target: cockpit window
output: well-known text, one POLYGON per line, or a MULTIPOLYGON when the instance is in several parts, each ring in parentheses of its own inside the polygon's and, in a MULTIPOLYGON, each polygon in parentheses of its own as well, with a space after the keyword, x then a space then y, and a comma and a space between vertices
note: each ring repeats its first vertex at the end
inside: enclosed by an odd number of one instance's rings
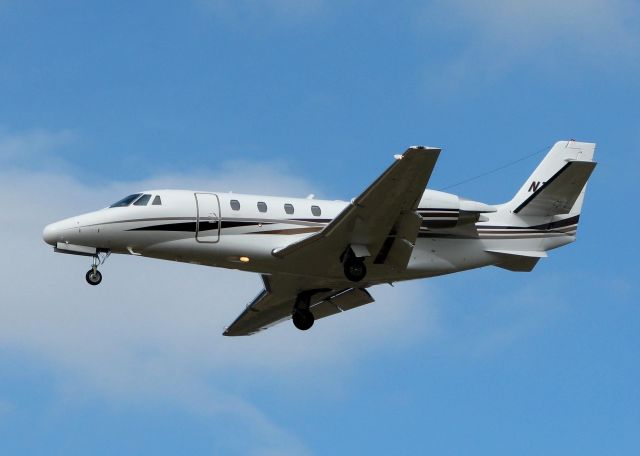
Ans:
POLYGON ((151 198, 151 195, 149 194, 144 194, 137 200, 134 203, 135 206, 146 206, 151 198))
POLYGON ((119 207, 123 207, 128 206, 139 197, 140 197, 141 193, 137 193, 128 196, 118 201, 110 206, 110 208, 119 207))
POLYGON ((160 195, 156 195, 152 203, 152 205, 162 205, 161 199, 160 195))

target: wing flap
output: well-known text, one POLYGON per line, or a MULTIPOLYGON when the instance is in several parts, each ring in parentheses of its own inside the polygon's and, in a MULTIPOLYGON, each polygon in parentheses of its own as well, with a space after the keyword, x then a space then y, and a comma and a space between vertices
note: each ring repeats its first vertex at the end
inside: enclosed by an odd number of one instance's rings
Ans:
POLYGON ((319 319, 355 308, 364 305, 374 302, 373 297, 365 289, 359 288, 351 288, 330 297, 311 307, 311 311, 316 319, 319 319))
POLYGON ((397 270, 404 270, 410 259, 422 222, 421 216, 416 212, 404 212, 399 217, 396 223, 382 245, 374 261, 374 264, 387 264, 397 270))
POLYGON ((316 319, 320 319, 373 302, 375 301, 364 288, 346 288, 337 290, 313 288, 316 284, 299 277, 279 276, 263 276, 265 287, 224 332, 224 336, 244 336, 254 334, 290 318, 299 293, 312 290, 310 309, 316 319), (294 284, 302 285, 302 288, 294 288, 294 284))

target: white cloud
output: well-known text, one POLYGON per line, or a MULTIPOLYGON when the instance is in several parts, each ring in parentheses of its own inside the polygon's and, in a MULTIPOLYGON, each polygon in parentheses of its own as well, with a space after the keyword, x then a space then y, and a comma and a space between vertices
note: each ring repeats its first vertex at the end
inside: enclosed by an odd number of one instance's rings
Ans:
POLYGON ((487 40, 503 44, 504 48, 516 53, 551 45, 564 46, 569 45, 588 53, 605 49, 622 47, 624 52, 635 48, 636 44, 634 37, 638 31, 634 19, 638 18, 638 3, 625 0, 566 0, 562 2, 551 0, 523 0, 515 2, 506 0, 494 0, 479 2, 464 0, 454 0, 449 3, 465 21, 478 32, 483 34, 487 40))
POLYGON ((11 133, 0 129, 0 163, 5 162, 20 163, 24 160, 37 160, 54 150, 64 146, 74 141, 76 136, 72 131, 68 130, 55 131, 55 132, 42 129, 35 129, 24 132, 16 133, 11 133))
POLYGON ((440 89, 444 86, 456 90, 461 84, 475 81, 484 82, 497 79, 521 66, 525 68, 525 73, 519 72, 515 75, 526 76, 532 70, 553 78, 567 79, 575 76, 577 71, 576 65, 586 65, 581 71, 619 72, 622 67, 637 67, 637 56, 640 49, 640 4, 630 0, 524 0, 520 1, 498 0, 479 1, 461 0, 451 0, 446 2, 436 2, 426 9, 419 26, 427 22, 452 37, 451 41, 462 40, 459 51, 449 54, 434 72, 434 68, 429 68, 430 80, 440 89))
MULTIPOLYGON (((398 349, 417 342, 428 333, 434 321, 428 301, 430 287, 425 282, 373 289, 377 303, 317 322, 313 330, 303 333, 286 323, 261 334, 245 338, 226 338, 220 334, 262 287, 258 275, 132 257, 112 256, 102 268, 104 282, 98 287, 88 287, 83 278, 89 264, 87 258, 55 254, 40 238, 43 225, 73 214, 102 207, 129 192, 150 187, 174 187, 216 189, 302 195, 312 191, 310 183, 279 172, 279 167, 238 163, 223 165, 224 173, 156 177, 138 182, 122 182, 96 187, 58 173, 15 169, 11 172, 0 171, 0 192, 3 196, 3 209, 0 213, 0 236, 6 240, 0 262, 0 275, 3 279, 3 294, 0 303, 0 344, 5 348, 32 355, 34 360, 44 360, 58 380, 61 393, 73 401, 90 394, 116 401, 168 401, 202 414, 223 414, 242 423, 242 432, 250 432, 252 447, 246 451, 305 452, 304 444, 293 433, 279 427, 263 412, 232 391, 259 384, 283 401, 306 401, 319 395, 340 395, 354 369, 354 361, 374 353, 398 349), (305 397, 290 396, 298 385, 304 385, 305 397), (332 376, 318 375, 331 370, 332 376)), ((29 141, 14 135, 12 141, 30 150, 29 141)), ((45 137, 56 137, 55 133, 44 133, 45 137)), ((23 153, 15 146, 13 154, 23 153)))

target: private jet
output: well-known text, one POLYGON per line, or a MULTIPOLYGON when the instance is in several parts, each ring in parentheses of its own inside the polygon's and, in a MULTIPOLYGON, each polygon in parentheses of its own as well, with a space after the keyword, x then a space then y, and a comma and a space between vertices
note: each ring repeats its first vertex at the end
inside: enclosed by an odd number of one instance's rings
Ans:
POLYGON ((415 146, 396 156, 392 164, 361 194, 350 201, 338 201, 185 190, 149 190, 131 194, 106 208, 53 223, 44 228, 43 239, 55 252, 92 257, 92 268, 85 274, 89 285, 99 285, 103 279, 99 268, 111 253, 138 256, 260 273, 265 287, 223 333, 228 336, 250 335, 290 318, 299 330, 309 330, 316 320, 374 302, 367 289, 375 285, 438 276, 492 265, 512 271, 531 271, 547 252, 575 241, 587 181, 596 165, 593 159, 595 144, 571 140, 557 142, 510 201, 495 206, 426 188, 441 150, 433 147, 415 146))

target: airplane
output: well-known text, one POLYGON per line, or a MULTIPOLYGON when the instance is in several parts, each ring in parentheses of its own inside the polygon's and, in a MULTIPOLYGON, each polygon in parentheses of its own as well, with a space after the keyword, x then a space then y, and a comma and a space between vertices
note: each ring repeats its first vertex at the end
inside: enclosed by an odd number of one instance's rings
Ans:
POLYGON ((495 206, 426 188, 441 150, 434 147, 412 146, 400 155, 395 155, 393 163, 361 194, 350 201, 338 201, 185 190, 148 190, 129 195, 106 208, 49 224, 43 229, 43 240, 54 247, 55 252, 93 257, 92 268, 85 274, 89 285, 98 285, 103 280, 99 268, 111 253, 146 257, 261 273, 264 287, 257 296, 224 331, 225 336, 251 335, 290 318, 299 330, 309 330, 316 320, 374 302, 367 288, 375 285, 438 276, 492 265, 512 271, 531 271, 547 251, 575 242, 587 182, 596 165, 593 159, 596 144, 570 140, 557 142, 510 201, 495 206))

